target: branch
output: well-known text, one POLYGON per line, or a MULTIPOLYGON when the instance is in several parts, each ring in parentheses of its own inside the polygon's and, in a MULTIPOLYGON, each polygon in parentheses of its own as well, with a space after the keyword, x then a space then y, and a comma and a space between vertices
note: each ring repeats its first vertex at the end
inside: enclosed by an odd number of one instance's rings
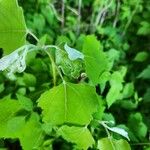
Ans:
POLYGON ((120 7, 121 3, 120 5, 120 0, 117 0, 116 8, 115 17, 113 24, 114 29, 115 28, 118 21, 119 13, 120 7))

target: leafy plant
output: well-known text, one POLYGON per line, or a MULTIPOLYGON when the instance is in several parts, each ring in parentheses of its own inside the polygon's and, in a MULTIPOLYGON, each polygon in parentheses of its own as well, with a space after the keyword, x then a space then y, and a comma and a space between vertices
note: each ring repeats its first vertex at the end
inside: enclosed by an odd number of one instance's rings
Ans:
MULTIPOLYGON (((148 9, 144 0, 134 1, 101 1, 97 0, 93 1, 62 1, 61 3, 57 1, 42 0, 32 1, 18 1, 23 6, 27 25, 26 26, 22 10, 16 0, 0 0, 0 19, 2 23, 0 26, 0 46, 3 50, 3 56, 0 60, 0 128, 0 148, 9 148, 9 145, 26 150, 39 149, 43 150, 52 149, 77 149, 124 150, 137 149, 136 144, 140 146, 143 141, 141 148, 147 150, 149 123, 148 115, 150 111, 140 108, 142 103, 145 109, 147 104, 149 104, 149 89, 146 83, 146 92, 144 96, 141 93, 140 86, 134 86, 141 80, 149 80, 149 66, 141 72, 136 69, 129 74, 129 73, 136 65, 136 63, 145 63, 146 67, 149 54, 144 49, 136 54, 137 50, 133 43, 132 47, 128 44, 133 42, 133 36, 129 26, 134 29, 134 24, 136 24, 137 36, 146 36, 148 33, 148 22, 143 23, 140 14, 143 7, 147 8, 145 12, 147 14, 148 9), (127 59, 130 48, 135 48, 135 52, 133 57, 127 59), (83 11, 87 12, 92 11, 91 15, 85 17, 83 11), (141 27, 135 23, 139 19, 141 23, 141 27), (89 18, 91 18, 91 26, 89 26, 89 18), (94 34, 87 35, 87 31, 94 34), (132 64, 126 61, 130 60, 132 64), (79 34, 83 31, 84 34, 79 34)), ((144 18, 148 21, 148 16, 144 18)))

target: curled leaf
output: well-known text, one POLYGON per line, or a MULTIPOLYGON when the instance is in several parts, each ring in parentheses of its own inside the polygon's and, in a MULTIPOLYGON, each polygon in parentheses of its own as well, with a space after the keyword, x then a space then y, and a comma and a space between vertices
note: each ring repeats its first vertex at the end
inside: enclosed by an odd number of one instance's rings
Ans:
POLYGON ((99 123, 109 130, 116 133, 121 135, 126 138, 130 141, 129 136, 128 138, 128 134, 124 129, 117 127, 110 127, 105 123, 109 123, 110 122, 102 121, 99 123))
POLYGON ((10 54, 0 59, 0 71, 2 71, 7 70, 8 72, 8 74, 6 75, 10 76, 17 72, 19 73, 23 72, 26 68, 26 64, 25 59, 29 49, 30 49, 30 46, 28 45, 24 45, 26 46, 23 46, 19 48, 10 54))
POLYGON ((84 59, 84 57, 83 53, 82 53, 75 49, 70 47, 66 44, 65 43, 64 48, 66 51, 70 60, 73 60, 71 61, 78 59, 84 59))

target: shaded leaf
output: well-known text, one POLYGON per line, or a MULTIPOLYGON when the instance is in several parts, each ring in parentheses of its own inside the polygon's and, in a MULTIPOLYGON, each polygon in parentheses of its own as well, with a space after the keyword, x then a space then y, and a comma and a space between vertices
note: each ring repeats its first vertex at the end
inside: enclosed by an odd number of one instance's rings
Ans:
POLYGON ((138 76, 138 78, 149 79, 150 79, 150 65, 148 65, 138 76))
POLYGON ((146 136, 148 128, 147 130, 147 127, 143 121, 142 115, 139 113, 134 113, 136 114, 131 114, 129 117, 128 121, 128 125, 131 130, 132 132, 133 130, 133 132, 136 136, 137 137, 141 139, 141 140, 146 136))
POLYGON ((138 53, 137 53, 134 59, 134 61, 141 62, 145 61, 148 57, 148 53, 143 51, 138 53))

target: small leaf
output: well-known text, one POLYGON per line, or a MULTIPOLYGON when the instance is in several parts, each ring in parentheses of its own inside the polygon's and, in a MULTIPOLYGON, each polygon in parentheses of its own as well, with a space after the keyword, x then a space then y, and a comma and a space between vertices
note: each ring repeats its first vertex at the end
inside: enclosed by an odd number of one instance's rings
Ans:
POLYGON ((148 57, 148 53, 143 51, 138 53, 137 54, 134 59, 134 61, 141 62, 145 61, 148 57))
POLYGON ((31 86, 35 86, 36 84, 36 77, 32 74, 28 73, 24 73, 23 80, 26 85, 26 86, 30 87, 31 86))
POLYGON ((114 72, 111 76, 110 83, 111 87, 106 97, 106 100, 109 108, 119 97, 121 89, 122 91, 123 85, 122 86, 123 79, 121 73, 118 71, 114 72))
POLYGON ((61 126, 63 127, 59 128, 58 133, 58 135, 62 136, 63 138, 69 142, 75 143, 78 149, 80 149, 87 150, 90 146, 91 148, 94 143, 95 143, 93 138, 89 130, 85 127, 77 127, 71 126, 73 127, 65 126, 61 126))
POLYGON ((73 61, 69 59, 66 52, 61 50, 56 50, 56 61, 57 67, 58 65, 60 69, 61 68, 63 73, 70 78, 74 78, 77 79, 80 75, 84 67, 83 60, 79 59, 77 59, 73 61))
POLYGON ((64 48, 66 51, 70 60, 83 59, 84 59, 84 55, 82 53, 75 49, 70 47, 66 44, 65 43, 64 48))
POLYGON ((124 87, 123 91, 122 95, 123 93, 123 98, 127 98, 131 97, 134 93, 134 86, 132 82, 131 83, 127 83, 124 87))
POLYGON ((113 132, 114 132, 121 135, 129 140, 130 140, 128 136, 128 134, 124 129, 117 127, 110 127, 105 123, 110 123, 108 122, 101 121, 100 123, 106 128, 113 132))
POLYGON ((38 101, 38 106, 42 108, 43 110, 42 114, 43 116, 43 121, 46 122, 50 123, 53 125, 60 125, 65 123, 69 123, 81 125, 85 125, 89 123, 92 119, 92 114, 96 112, 99 104, 98 101, 96 93, 94 88, 88 85, 84 84, 79 84, 65 83, 51 89, 42 94, 38 101))
POLYGON ((7 130, 6 126, 7 128, 7 125, 8 121, 14 117, 17 111, 18 112, 21 108, 21 106, 18 101, 10 99, 8 99, 7 97, 1 100, 0 101, 0 132, 1 130, 0 135, 0 137, 5 137, 5 135, 7 130))
POLYGON ((141 24, 141 26, 137 32, 138 35, 149 35, 150 33, 150 23, 146 21, 143 21, 139 24, 141 24))
POLYGON ((4 91, 5 90, 4 83, 0 84, 0 93, 4 91))
POLYGON ((28 98, 22 95, 17 94, 17 96, 18 100, 22 107, 23 108, 28 111, 32 111, 33 107, 33 103, 32 103, 31 99, 28 98))
POLYGON ((148 65, 138 76, 138 78, 146 79, 150 79, 150 65, 148 65))
POLYGON ((132 114, 129 116, 128 123, 128 127, 129 127, 132 132, 133 130, 133 132, 136 136, 137 137, 141 139, 141 140, 146 136, 148 128, 147 127, 143 121, 142 115, 139 113, 134 113, 136 114, 132 114))
POLYGON ((98 84, 99 83, 99 79, 102 73, 108 69, 108 61, 106 57, 106 55, 103 51, 102 49, 102 45, 100 43, 96 38, 94 35, 90 35, 86 37, 83 45, 83 51, 85 58, 86 72, 89 78, 94 84, 98 84))
POLYGON ((99 140, 98 143, 98 148, 97 146, 98 150, 131 150, 130 146, 127 141, 123 140, 124 139, 118 140, 106 138, 103 138, 99 140))

